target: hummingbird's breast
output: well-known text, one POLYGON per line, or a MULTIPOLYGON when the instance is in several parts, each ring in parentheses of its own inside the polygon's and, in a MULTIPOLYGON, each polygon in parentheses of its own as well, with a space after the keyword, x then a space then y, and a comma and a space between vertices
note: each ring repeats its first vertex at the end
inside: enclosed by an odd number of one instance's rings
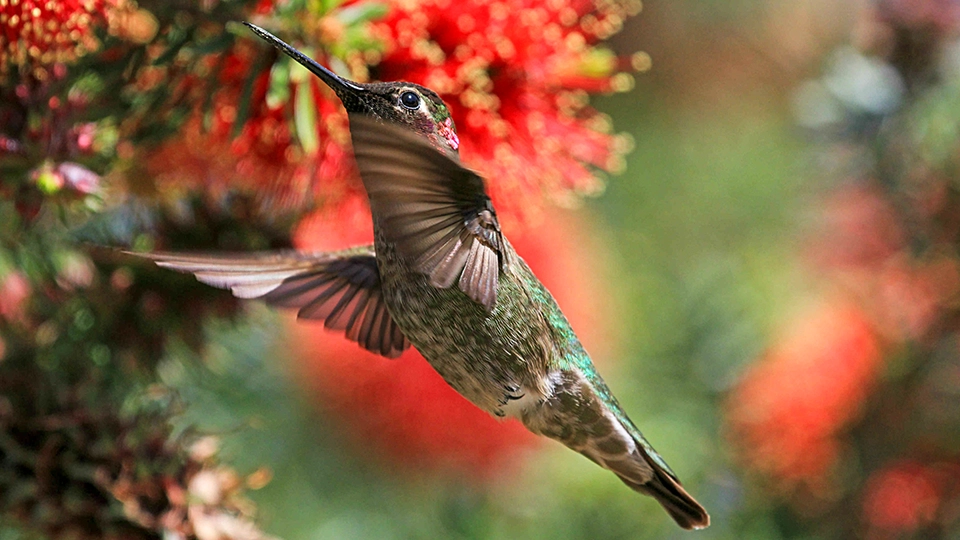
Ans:
POLYGON ((427 277, 411 269, 397 254, 394 247, 377 235, 376 250, 384 300, 394 320, 411 342, 447 383, 479 407, 497 416, 519 416, 524 408, 543 399, 549 392, 551 365, 555 364, 557 349, 549 324, 524 282, 529 269, 519 260, 512 270, 501 272, 495 308, 489 313, 456 287, 441 289, 430 284, 427 277))

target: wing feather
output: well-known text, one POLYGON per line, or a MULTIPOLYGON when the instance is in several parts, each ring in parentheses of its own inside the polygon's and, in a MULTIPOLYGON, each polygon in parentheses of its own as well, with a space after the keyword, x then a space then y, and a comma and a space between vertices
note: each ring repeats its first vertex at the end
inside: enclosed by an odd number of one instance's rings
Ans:
POLYGON ((508 267, 508 247, 502 237, 499 224, 481 178, 475 173, 461 166, 457 157, 434 148, 425 138, 395 125, 380 122, 368 116, 351 115, 351 128, 354 150, 361 176, 370 199, 371 208, 382 232, 412 268, 428 277, 431 284, 438 288, 451 288, 459 282, 459 289, 490 312, 495 307, 499 273, 508 267))
POLYGON ((285 252, 242 254, 128 253, 153 260, 162 267, 193 274, 202 282, 216 287, 228 289, 239 298, 261 298, 273 306, 298 309, 298 318, 323 320, 326 328, 343 332, 346 337, 372 352, 391 358, 398 356, 411 345, 390 315, 383 300, 379 274, 372 245, 338 252, 318 253, 285 252))

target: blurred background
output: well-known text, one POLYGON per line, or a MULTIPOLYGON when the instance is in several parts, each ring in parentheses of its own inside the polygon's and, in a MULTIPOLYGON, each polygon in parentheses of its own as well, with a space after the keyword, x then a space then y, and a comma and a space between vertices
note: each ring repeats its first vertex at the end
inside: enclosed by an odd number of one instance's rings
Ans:
POLYGON ((0 538, 447 538, 470 539, 527 538, 960 538, 960 343, 958 248, 960 240, 960 3, 954 0, 589 2, 574 0, 481 2, 269 1, 0 0, 0 538), (331 249, 364 242, 371 236, 366 204, 351 160, 345 115, 331 93, 232 21, 252 20, 353 80, 412 80, 435 88, 452 106, 466 163, 483 173, 512 242, 557 299, 623 406, 713 518, 710 529, 681 532, 658 506, 573 452, 528 434, 517 422, 491 419, 448 388, 414 350, 393 361, 374 356, 322 328, 105 248, 248 251, 284 248, 331 249))

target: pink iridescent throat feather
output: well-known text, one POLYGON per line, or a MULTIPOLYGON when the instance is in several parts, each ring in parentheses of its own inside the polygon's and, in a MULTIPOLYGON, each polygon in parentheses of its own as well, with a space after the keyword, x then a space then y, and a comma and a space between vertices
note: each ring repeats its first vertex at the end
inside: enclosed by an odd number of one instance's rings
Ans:
POLYGON ((443 136, 452 149, 457 150, 460 144, 459 138, 453 126, 452 118, 448 117, 440 126, 438 129, 438 133, 443 136))

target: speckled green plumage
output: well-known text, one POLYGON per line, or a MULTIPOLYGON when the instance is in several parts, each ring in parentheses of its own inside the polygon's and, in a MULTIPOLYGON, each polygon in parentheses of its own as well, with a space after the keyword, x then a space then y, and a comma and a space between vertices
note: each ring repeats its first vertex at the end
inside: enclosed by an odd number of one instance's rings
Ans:
MULTIPOLYGON (((553 297, 508 243, 513 262, 501 276, 497 305, 490 314, 455 289, 438 289, 430 285, 425 277, 410 269, 396 254, 396 250, 379 233, 375 244, 385 299, 394 319, 414 345, 449 384, 479 407, 497 416, 505 416, 504 406, 511 395, 517 395, 517 390, 549 392, 543 385, 549 373, 575 373, 595 394, 601 406, 613 413, 653 460, 673 477, 673 472, 628 418, 600 375, 553 297)), ((573 439, 590 436, 589 427, 576 417, 576 411, 559 408, 550 411, 555 425, 547 426, 532 412, 518 415, 528 428, 566 443, 573 439)), ((381 230, 375 219, 375 230, 381 230)))

